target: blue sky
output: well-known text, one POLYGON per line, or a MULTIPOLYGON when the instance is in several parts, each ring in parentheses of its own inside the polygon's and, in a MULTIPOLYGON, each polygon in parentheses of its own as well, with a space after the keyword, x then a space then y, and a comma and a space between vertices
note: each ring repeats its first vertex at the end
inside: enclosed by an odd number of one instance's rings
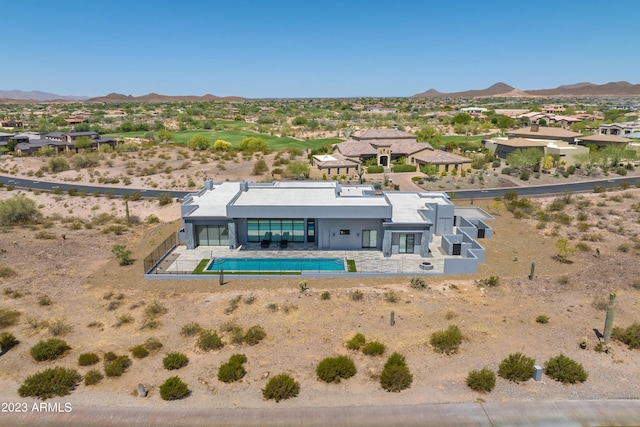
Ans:
POLYGON ((445 92, 484 88, 501 81, 521 89, 540 89, 587 81, 598 84, 623 80, 640 84, 640 34, 637 30, 640 1, 501 1, 315 0, 209 0, 155 1, 139 0, 24 0, 2 2, 3 28, 1 39, 3 64, 0 70, 0 90, 40 90, 65 95, 99 96, 114 92, 137 96, 152 92, 173 95, 234 95, 253 98, 270 97, 321 97, 408 96, 433 88, 445 92))

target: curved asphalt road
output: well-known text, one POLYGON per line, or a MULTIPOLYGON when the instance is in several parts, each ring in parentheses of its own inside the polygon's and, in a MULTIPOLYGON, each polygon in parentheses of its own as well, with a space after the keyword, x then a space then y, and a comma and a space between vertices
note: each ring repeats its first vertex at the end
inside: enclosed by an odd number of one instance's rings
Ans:
POLYGON ((72 184, 66 183, 58 183, 43 181, 37 179, 27 178, 20 178, 4 175, 0 175, 0 182, 6 185, 12 185, 18 188, 30 189, 46 191, 54 191, 60 189, 66 193, 71 189, 75 189, 79 191, 85 191, 89 194, 98 191, 105 195, 108 191, 115 196, 122 196, 130 194, 134 192, 140 192, 144 198, 157 198, 160 194, 169 193, 174 198, 182 198, 190 192, 180 191, 140 189, 121 187, 110 187, 72 184))
MULTIPOLYGON (((516 190, 519 196, 537 196, 570 192, 592 192, 595 186, 617 187, 626 182, 631 185, 636 185, 640 183, 640 179, 635 177, 621 178, 587 181, 572 183, 533 186, 511 187, 488 189, 448 191, 449 194, 458 199, 470 199, 491 198, 504 195, 505 191, 516 190)), ((18 178, 0 174, 0 182, 6 185, 12 185, 19 188, 47 191, 54 191, 59 188, 66 193, 70 189, 76 189, 91 194, 96 191, 106 195, 107 191, 116 196, 122 196, 136 192, 140 192, 144 198, 157 198, 160 194, 169 193, 174 198, 183 198, 191 192, 181 191, 142 189, 119 187, 109 187, 48 182, 29 178, 18 178)), ((404 182, 401 177, 389 175, 399 184, 403 190, 420 191, 412 182, 404 182)))
MULTIPOLYGON (((179 427, 230 426, 303 426, 307 427, 342 426, 362 427, 393 426, 439 427, 446 426, 464 427, 469 426, 489 427, 516 426, 578 427, 589 426, 627 426, 640 425, 640 400, 547 401, 530 401, 518 402, 375 406, 364 407, 294 408, 279 407, 275 402, 272 409, 217 409, 185 408, 180 402, 170 409, 163 403, 160 408, 91 407, 71 406, 71 413, 43 413, 31 411, 31 405, 41 403, 35 400, 29 402, 28 413, 0 413, 0 423, 3 427, 44 426, 58 427, 95 426, 156 426, 179 427)), ((73 401, 72 397, 65 402, 73 401)))

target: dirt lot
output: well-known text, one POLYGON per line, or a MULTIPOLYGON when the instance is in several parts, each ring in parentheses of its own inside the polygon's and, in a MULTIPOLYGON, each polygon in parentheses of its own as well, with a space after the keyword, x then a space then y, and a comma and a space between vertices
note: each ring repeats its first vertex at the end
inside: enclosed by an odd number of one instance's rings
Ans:
MULTIPOLYGON (((165 346, 145 359, 137 359, 121 378, 108 378, 94 386, 81 385, 62 401, 95 406, 272 407, 276 403, 261 399, 266 376, 288 371, 301 383, 300 395, 277 406, 326 406, 407 404, 434 402, 500 401, 546 399, 638 398, 637 378, 640 373, 639 352, 614 341, 611 354, 594 352, 595 330, 603 330, 605 314, 602 306, 611 291, 616 291, 616 325, 626 326, 638 320, 640 262, 638 238, 640 190, 635 189, 574 197, 560 210, 571 217, 571 226, 552 220, 517 219, 499 203, 475 201, 496 216, 494 238, 483 242, 487 249, 487 261, 474 276, 428 278, 429 290, 410 289, 409 278, 398 277, 342 280, 308 280, 309 291, 299 292, 298 279, 234 280, 221 287, 216 280, 143 280, 142 259, 164 238, 178 229, 179 207, 175 203, 161 208, 153 201, 130 202, 130 211, 140 221, 119 235, 113 231, 124 216, 123 201, 104 197, 23 193, 36 200, 46 218, 40 225, 0 229, 0 266, 10 266, 17 274, 0 279, 0 307, 20 310, 19 323, 5 329, 21 340, 19 345, 0 357, 0 400, 19 400, 16 391, 27 375, 50 366, 71 367, 85 373, 90 367, 78 367, 78 356, 85 352, 128 354, 131 347, 156 336, 165 346), (486 396, 470 391, 464 382, 469 371, 487 366, 495 371, 503 358, 516 351, 530 355, 540 365, 560 352, 582 363, 591 376, 584 384, 564 386, 544 376, 542 382, 511 383, 499 378, 495 390, 486 396), (387 344, 387 355, 396 350, 405 355, 414 378, 410 390, 391 394, 382 390, 377 379, 386 358, 365 356, 345 349, 344 342, 358 332, 387 344), (195 337, 181 337, 181 326, 194 321, 216 330, 232 322, 244 328, 260 323, 268 337, 256 346, 228 344, 217 352, 204 353, 197 349, 195 337), (28 353, 32 344, 52 336, 48 326, 59 320, 70 329, 62 336, 72 348, 63 358, 52 362, 34 362, 28 353), (356 376, 339 384, 324 384, 316 379, 315 367, 322 358, 339 354, 351 354, 359 371, 356 376), (430 334, 451 324, 459 325, 465 337, 458 354, 447 356, 436 353, 428 343, 430 334), (217 367, 235 353, 246 353, 248 374, 239 382, 227 385, 216 380, 217 367), (189 385, 190 397, 176 402, 162 402, 157 389, 164 379, 177 374, 189 385), (557 239, 564 236, 583 247, 566 264, 555 261, 557 239), (157 301, 168 309, 156 328, 142 328, 145 308, 157 301), (184 351, 190 363, 178 371, 164 371, 161 358, 169 351, 184 351), (120 267, 110 251, 114 244, 127 245, 136 261, 132 266, 120 267), (139 382, 151 390, 147 399, 135 397, 134 390, 139 382), (500 276, 498 287, 483 287, 478 281, 491 276, 500 276), (365 293, 362 301, 353 301, 349 294, 357 289, 365 293), (532 260, 537 261, 534 281, 527 278, 532 260), (547 325, 534 321, 540 313, 550 316, 547 325), (590 340, 587 351, 577 347, 583 336, 590 340), (232 299, 242 295, 237 308, 228 314, 232 299), (118 320, 130 314, 134 322, 118 325, 118 320), (51 298, 51 305, 38 304, 44 294, 51 298), (398 302, 388 302, 387 292, 395 292, 398 302), (395 327, 389 323, 391 309, 397 314, 395 327), (323 291, 330 291, 330 300, 319 298, 323 291), (146 223, 152 213, 160 222, 146 223)), ((171 187, 171 179, 199 178, 208 174, 183 171, 164 177, 139 178, 130 185, 157 183, 159 188, 171 187)), ((4 169, 33 170, 38 165, 15 164, 4 169)), ((0 189, 0 200, 19 193, 0 189)), ((83 170, 79 181, 89 181, 89 171, 83 170)), ((554 200, 540 200, 542 210, 554 200)))

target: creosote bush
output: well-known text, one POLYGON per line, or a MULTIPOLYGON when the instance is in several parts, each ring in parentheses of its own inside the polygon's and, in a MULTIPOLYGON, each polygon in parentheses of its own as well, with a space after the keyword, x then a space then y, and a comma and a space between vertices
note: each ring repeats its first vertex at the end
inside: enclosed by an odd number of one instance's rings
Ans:
POLYGON ((536 317, 536 322, 542 324, 550 323, 549 322, 549 316, 545 314, 541 314, 536 317))
POLYGON ((366 355, 373 356, 382 355, 387 347, 382 343, 378 341, 373 341, 366 343, 362 348, 362 352, 366 355))
POLYGON ((134 358, 141 359, 146 357, 150 354, 148 350, 144 344, 139 344, 141 345, 137 345, 130 349, 130 350, 134 358))
POLYGON ((500 363, 498 371, 499 376, 508 380, 516 382, 525 381, 532 378, 534 372, 535 360, 518 352, 519 353, 511 354, 500 363))
POLYGON ((215 331, 209 330, 204 330, 200 332, 199 337, 197 344, 198 348, 204 351, 216 350, 221 349, 224 345, 219 335, 215 331))
POLYGON ((244 354, 235 354, 230 357, 229 361, 223 364, 219 367, 218 374, 218 380, 222 382, 228 383, 237 381, 241 379, 247 373, 243 365, 248 360, 244 354))
POLYGON ((316 369, 316 373, 319 379, 325 382, 331 383, 332 382, 339 383, 341 379, 347 379, 355 375, 357 371, 354 362, 350 357, 342 355, 343 356, 332 357, 328 357, 322 360, 318 365, 316 369))
POLYGON ((467 385, 473 390, 482 393, 487 393, 491 391, 495 387, 496 379, 495 373, 491 370, 485 367, 481 370, 476 370, 470 371, 466 379, 467 385))
POLYGON ((348 349, 353 350, 358 350, 366 343, 366 339, 364 335, 360 333, 357 334, 353 336, 346 344, 348 349))
POLYGON ((57 358, 70 348, 65 341, 60 339, 53 338, 45 341, 40 341, 36 344, 30 349, 30 353, 34 360, 39 361, 52 360, 57 358))
POLYGON ((272 399, 277 402, 297 396, 300 390, 300 384, 287 374, 279 374, 270 379, 262 391, 263 397, 266 399, 272 399))
POLYGON ((82 366, 88 366, 93 365, 99 362, 100 358, 97 354, 93 353, 84 353, 79 356, 78 361, 79 365, 82 366))
POLYGON ((450 325, 448 329, 434 332, 431 336, 430 343, 436 352, 442 353, 448 355, 456 353, 462 341, 462 334, 457 325, 450 325))
POLYGON ((252 346, 257 344, 266 337, 266 333, 263 327, 259 325, 254 325, 247 330, 243 338, 244 342, 252 346))
POLYGON ((179 369, 184 366, 188 363, 188 358, 185 354, 178 352, 171 352, 166 355, 163 359, 163 364, 164 368, 170 370, 174 370, 179 369))
POLYGON ((160 395, 162 399, 167 401, 180 399, 186 396, 189 392, 187 384, 183 381, 177 376, 175 376, 167 379, 160 387, 160 395))
POLYGON ((426 283, 422 277, 415 276, 417 277, 412 277, 410 280, 410 287, 416 289, 423 289, 427 288, 427 287, 426 283))
POLYGON ((1 334, 0 335, 0 353, 4 353, 6 352, 18 344, 19 344, 19 342, 12 333, 3 333, 1 334))
POLYGON ((124 355, 118 356, 114 359, 110 361, 107 361, 107 355, 105 355, 105 375, 109 377, 118 377, 122 375, 131 364, 131 361, 128 356, 124 355))
POLYGON ((616 340, 620 341, 627 345, 628 345, 629 349, 640 349, 640 323, 635 322, 626 328, 614 327, 614 330, 612 332, 612 338, 616 340))
POLYGON ((188 337, 195 335, 201 332, 202 328, 200 324, 196 322, 190 322, 182 327, 180 334, 181 336, 188 337))
POLYGON ((44 370, 29 376, 25 380, 18 390, 18 394, 22 397, 36 397, 43 400, 57 396, 67 396, 78 384, 82 378, 78 372, 72 369, 68 369, 61 367, 57 367, 44 370))
POLYGON ((574 360, 561 354, 548 360, 544 365, 544 371, 547 376, 563 383, 567 383, 574 384, 578 382, 583 382, 587 380, 588 374, 582 365, 574 360))
POLYGON ((16 310, 11 310, 3 308, 0 308, 0 328, 5 328, 14 325, 17 321, 21 313, 16 310))
POLYGON ((99 371, 95 369, 92 369, 87 372, 84 378, 85 385, 94 385, 99 383, 104 377, 104 375, 99 371))
POLYGON ((382 388, 389 392, 399 392, 410 387, 413 377, 406 364, 405 357, 396 352, 394 352, 388 359, 384 366, 383 370, 380 377, 380 381, 382 388))

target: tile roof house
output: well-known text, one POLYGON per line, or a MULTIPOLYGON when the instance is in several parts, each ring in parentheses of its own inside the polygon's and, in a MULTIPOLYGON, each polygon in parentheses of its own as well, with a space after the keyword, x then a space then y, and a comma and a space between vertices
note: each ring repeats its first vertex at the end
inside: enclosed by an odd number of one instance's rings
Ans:
POLYGON ((595 145, 601 147, 608 145, 625 146, 632 142, 631 139, 615 135, 605 134, 593 134, 595 135, 582 136, 577 139, 577 143, 583 145, 595 145))
POLYGON ((534 139, 553 140, 564 141, 570 143, 575 143, 575 138, 583 136, 579 133, 560 128, 554 127, 547 127, 535 125, 510 131, 507 133, 509 138, 521 138, 534 139))
POLYGON ((350 140, 334 145, 334 155, 338 154, 357 162, 362 163, 375 157, 377 165, 389 167, 392 162, 401 158, 405 158, 405 163, 419 167, 429 164, 437 164, 441 170, 448 171, 450 167, 459 170, 470 168, 471 161, 469 158, 446 152, 437 151, 427 143, 417 142, 415 135, 410 133, 394 129, 372 129, 355 136, 350 140))

